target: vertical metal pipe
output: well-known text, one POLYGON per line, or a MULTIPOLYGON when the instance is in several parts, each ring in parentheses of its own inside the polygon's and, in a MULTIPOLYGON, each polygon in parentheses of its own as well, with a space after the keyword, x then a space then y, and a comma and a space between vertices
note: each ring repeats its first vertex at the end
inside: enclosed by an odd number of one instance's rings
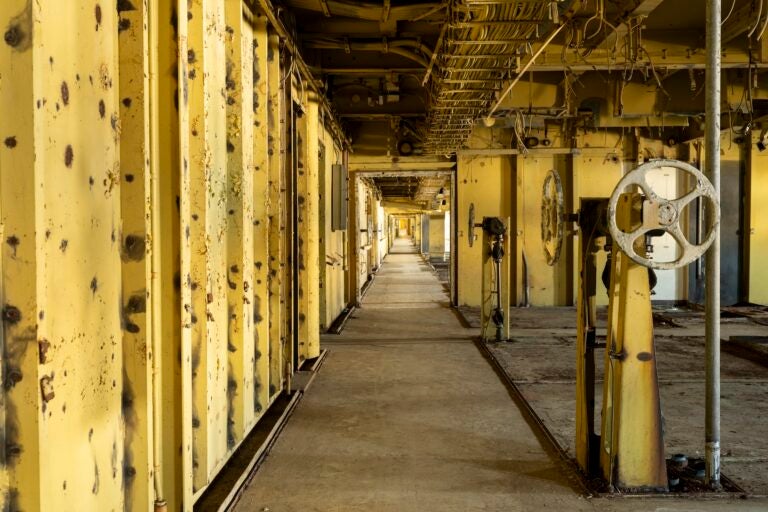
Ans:
MULTIPOLYGON (((716 488, 720 486, 720 229, 718 224, 714 241, 706 256, 706 348, 705 352, 706 364, 705 447, 706 469, 706 483, 711 487, 716 488)), ((705 141, 706 173, 720 198, 720 118, 721 74, 720 66, 721 58, 721 0, 707 0, 706 13, 706 49, 707 53, 706 72, 706 116, 705 141)))

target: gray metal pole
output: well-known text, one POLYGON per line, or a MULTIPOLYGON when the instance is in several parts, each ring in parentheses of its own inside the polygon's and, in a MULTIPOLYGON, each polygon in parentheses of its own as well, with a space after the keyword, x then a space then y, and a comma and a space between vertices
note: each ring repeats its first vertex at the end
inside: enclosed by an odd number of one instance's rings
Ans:
MULTIPOLYGON (((720 229, 718 224, 715 240, 706 254, 706 347, 705 351, 706 363, 705 446, 706 472, 706 483, 713 488, 720 488, 720 229)), ((707 54, 706 71, 706 112, 705 145, 706 173, 712 183, 719 199, 720 195, 720 113, 721 79, 721 0, 707 0, 706 15, 706 50, 707 54)))

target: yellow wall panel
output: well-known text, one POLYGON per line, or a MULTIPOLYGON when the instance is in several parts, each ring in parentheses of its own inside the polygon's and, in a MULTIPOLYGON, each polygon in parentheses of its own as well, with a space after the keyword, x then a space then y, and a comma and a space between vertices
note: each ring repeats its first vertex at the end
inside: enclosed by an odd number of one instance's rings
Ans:
POLYGON ((0 424, 6 448, 6 463, 0 471, 0 499, 3 509, 14 508, 35 511, 40 509, 41 496, 39 491, 41 480, 39 424, 40 398, 38 369, 39 357, 37 322, 39 311, 36 289, 39 259, 36 236, 37 210, 35 202, 36 178, 35 158, 39 144, 35 136, 35 126, 40 116, 35 110, 36 94, 31 86, 42 65, 41 49, 32 50, 33 25, 31 5, 25 0, 11 0, 0 3, 0 26, 15 29, 16 45, 0 44, 0 77, 13 76, 15 80, 0 79, 0 229, 2 285, 0 289, 0 306, 2 310, 2 361, 6 384, 2 397, 2 420, 0 424))
POLYGON ((341 163, 341 152, 329 131, 321 126, 323 144, 325 148, 325 153, 324 194, 320 202, 320 209, 325 212, 321 235, 324 239, 325 254, 320 254, 319 265, 325 269, 325 278, 324 282, 325 306, 324 314, 321 320, 326 329, 338 317, 346 306, 344 277, 346 266, 345 231, 335 231, 331 230, 332 194, 332 165, 341 163))
POLYGON ((749 216, 749 301, 758 304, 768 305, 768 268, 763 264, 768 251, 768 156, 763 152, 759 152, 752 145, 751 164, 748 169, 750 186, 749 191, 750 195, 749 200, 750 207, 749 216))
POLYGON ((303 212, 304 228, 304 242, 302 248, 304 256, 303 263, 306 276, 306 282, 302 282, 303 291, 306 298, 306 310, 302 311, 306 316, 306 359, 312 359, 320 356, 320 324, 319 319, 320 311, 319 290, 320 273, 319 264, 320 235, 319 214, 320 205, 319 168, 319 160, 320 124, 318 99, 314 94, 310 94, 306 115, 307 122, 306 157, 304 169, 306 188, 304 192, 304 202, 305 208, 303 212))
POLYGON ((254 418, 254 380, 255 340, 253 291, 254 273, 254 250, 253 143, 253 128, 249 119, 253 112, 252 83, 253 52, 252 47, 253 34, 250 26, 243 18, 241 1, 231 0, 225 3, 226 25, 226 88, 227 110, 227 237, 228 351, 227 390, 228 411, 227 428, 227 446, 231 451, 243 439, 254 418))
POLYGON ((182 194, 182 201, 190 200, 190 222, 182 237, 189 237, 190 276, 188 285, 192 290, 192 365, 194 408, 192 423, 194 435, 194 483, 196 492, 204 488, 217 470, 224 462, 227 451, 228 407, 227 393, 228 329, 226 235, 228 219, 227 182, 226 97, 226 75, 224 37, 225 28, 223 4, 209 0, 201 0, 190 5, 188 48, 189 134, 189 194, 182 194))
POLYGON ((285 314, 284 307, 283 268, 285 253, 285 232, 283 198, 285 185, 283 177, 283 154, 281 150, 281 120, 282 104, 279 49, 279 38, 275 35, 268 35, 266 70, 267 92, 260 92, 260 101, 266 101, 268 108, 268 131, 266 144, 268 155, 268 180, 269 185, 267 207, 269 237, 268 241, 269 257, 268 261, 269 331, 270 344, 269 349, 270 370, 269 393, 271 399, 282 388, 284 371, 285 314))
MULTIPOLYGON (((621 158, 611 158, 615 155, 621 155, 621 149, 614 149, 619 143, 620 134, 612 133, 606 131, 584 135, 579 138, 577 143, 581 153, 573 156, 573 185, 572 198, 574 212, 580 208, 580 198, 609 198, 618 182, 623 175, 623 163, 621 158)), ((578 260, 579 232, 573 237, 574 263, 573 277, 575 290, 578 285, 578 275, 577 270, 578 260)), ((608 292, 602 284, 598 282, 596 296, 597 305, 608 305, 608 292)), ((606 251, 601 251, 597 254, 596 263, 598 273, 602 272, 607 258, 606 251)))
POLYGON ((153 454, 152 335, 147 314, 148 297, 152 301, 150 279, 152 268, 152 246, 148 243, 152 220, 145 213, 151 211, 150 134, 149 73, 149 22, 146 4, 139 4, 135 9, 119 11, 119 88, 121 129, 120 164, 122 171, 121 186, 122 246, 122 321, 124 328, 122 348, 124 363, 122 399, 125 424, 124 445, 125 458, 124 469, 126 510, 147 511, 154 501, 153 476, 153 454))
POLYGON ((480 307, 481 301, 480 276, 482 272, 482 231, 475 228, 476 240, 471 248, 468 242, 468 222, 470 205, 474 203, 476 224, 482 222, 483 217, 489 216, 512 217, 512 211, 514 188, 511 156, 458 156, 457 161, 457 184, 458 262, 459 267, 458 278, 458 305, 480 307))
MULTIPOLYGON (((253 226, 254 233, 253 291, 253 313, 255 328, 255 373, 253 383, 253 412, 259 416, 266 408, 269 402, 272 363, 270 358, 278 355, 271 353, 269 324, 270 320, 268 283, 270 248, 268 207, 269 197, 269 177, 270 165, 268 143, 269 132, 268 105, 268 35, 266 19, 263 15, 256 15, 254 19, 254 36, 251 45, 252 58, 251 77, 248 84, 252 91, 251 112, 245 117, 252 120, 253 146, 254 156, 253 171, 254 175, 252 188, 254 213, 253 226)), ((275 365, 279 364, 278 357, 275 365)))
POLYGON ((516 159, 518 190, 518 239, 522 241, 520 249, 525 258, 525 277, 520 275, 519 280, 528 284, 527 296, 530 305, 539 306, 568 305, 570 301, 568 296, 566 258, 567 243, 564 238, 559 262, 554 266, 548 266, 541 239, 541 212, 543 183, 550 170, 556 169, 564 181, 566 169, 559 165, 556 156, 538 155, 530 156, 520 156, 516 159))
POLYGON ((117 11, 92 5, 10 1, 0 6, 0 20, 6 29, 0 57, 0 72, 4 78, 0 83, 2 143, 0 151, 0 203, 3 237, 2 268, 3 334, 6 380, 14 383, 5 396, 6 453, 13 458, 11 473, 3 476, 3 500, 9 509, 59 510, 77 495, 79 510, 99 510, 124 505, 124 425, 122 413, 123 373, 122 332, 120 133, 118 81, 117 11), (61 37, 63 29, 79 35, 78 39, 61 37), (79 472, 70 471, 72 460, 80 461, 79 472), (80 45, 88 46, 89 52, 80 52, 80 45))

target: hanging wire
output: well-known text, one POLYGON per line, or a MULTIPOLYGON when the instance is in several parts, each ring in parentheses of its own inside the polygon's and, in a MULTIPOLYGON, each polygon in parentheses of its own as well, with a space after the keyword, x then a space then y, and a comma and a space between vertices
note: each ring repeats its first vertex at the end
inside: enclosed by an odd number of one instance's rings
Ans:
POLYGON ((762 15, 763 7, 763 0, 759 0, 757 14, 755 24, 749 31, 747 35, 748 38, 751 37, 756 30, 760 23, 760 19, 762 15))

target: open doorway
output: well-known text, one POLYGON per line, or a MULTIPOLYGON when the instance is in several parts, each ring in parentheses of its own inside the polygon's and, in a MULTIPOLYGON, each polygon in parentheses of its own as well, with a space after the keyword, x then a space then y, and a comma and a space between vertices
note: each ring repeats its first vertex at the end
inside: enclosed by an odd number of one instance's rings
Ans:
POLYGON ((367 286, 382 266, 386 266, 389 254, 416 254, 434 273, 447 293, 452 287, 451 248, 455 245, 452 215, 456 214, 453 204, 454 175, 452 171, 425 170, 421 171, 380 171, 374 172, 358 171, 353 173, 351 187, 354 193, 350 195, 356 224, 358 281, 363 295, 367 286))

